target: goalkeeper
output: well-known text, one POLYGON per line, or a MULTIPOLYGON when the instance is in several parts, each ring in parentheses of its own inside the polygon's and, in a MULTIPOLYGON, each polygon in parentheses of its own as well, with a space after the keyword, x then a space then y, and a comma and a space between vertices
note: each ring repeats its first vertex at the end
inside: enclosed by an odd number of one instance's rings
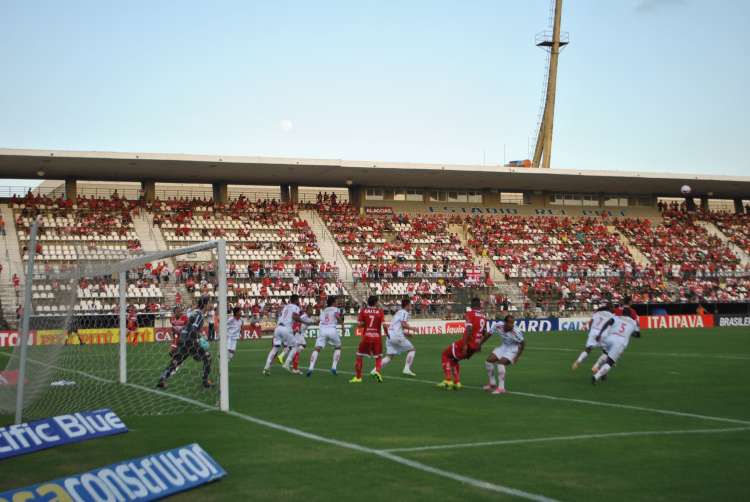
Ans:
POLYGON ((196 309, 191 310, 187 323, 180 333, 178 344, 172 354, 172 359, 160 378, 157 387, 162 389, 166 388, 166 380, 172 376, 187 358, 191 357, 203 363, 202 386, 208 388, 214 385, 208 378, 211 371, 211 355, 208 351, 209 344, 202 335, 202 328, 207 314, 211 307, 209 296, 202 296, 198 299, 196 309))

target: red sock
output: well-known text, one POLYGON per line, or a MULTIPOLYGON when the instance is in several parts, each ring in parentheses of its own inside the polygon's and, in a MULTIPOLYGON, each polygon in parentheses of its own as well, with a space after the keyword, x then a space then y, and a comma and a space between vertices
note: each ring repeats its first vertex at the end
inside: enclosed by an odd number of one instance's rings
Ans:
POLYGON ((297 352, 294 357, 293 360, 293 364, 292 364, 294 369, 298 369, 298 365, 300 356, 300 354, 301 353, 297 352))
POLYGON ((382 367, 382 358, 378 357, 375 360, 375 370, 378 372, 380 372, 382 367))
POLYGON ((451 380, 452 378, 452 365, 447 355, 443 353, 442 360, 442 366, 444 373, 444 379, 447 380, 451 380))
POLYGON ((357 378, 361 378, 362 376, 363 360, 362 356, 357 356, 355 362, 355 373, 357 378))
POLYGON ((453 372, 454 376, 453 380, 454 384, 456 384, 460 383, 460 364, 456 361, 453 366, 453 372))

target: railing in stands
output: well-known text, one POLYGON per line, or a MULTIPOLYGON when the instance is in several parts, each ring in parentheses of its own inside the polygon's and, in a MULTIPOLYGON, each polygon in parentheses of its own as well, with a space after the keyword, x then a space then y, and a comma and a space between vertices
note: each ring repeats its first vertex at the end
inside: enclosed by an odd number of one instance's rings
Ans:
MULTIPOLYGON (((115 194, 130 200, 138 200, 142 195, 142 189, 134 187, 94 187, 78 185, 77 192, 79 196, 102 198, 108 198, 115 194)), ((16 186, 0 186, 0 198, 22 197, 30 192, 36 196, 63 197, 65 193, 64 185, 53 188, 28 185, 18 185, 16 186)), ((155 193, 156 197, 162 200, 187 197, 191 198, 208 199, 214 195, 211 187, 202 187, 191 185, 185 185, 184 187, 164 188, 156 188, 155 193)), ((251 190, 236 188, 229 186, 228 195, 229 200, 237 199, 242 195, 251 200, 280 199, 280 191, 272 189, 266 190, 251 190)), ((313 190, 300 190, 298 197, 298 203, 316 203, 318 192, 313 190)), ((342 189, 330 193, 335 193, 340 202, 348 202, 348 190, 342 189)))

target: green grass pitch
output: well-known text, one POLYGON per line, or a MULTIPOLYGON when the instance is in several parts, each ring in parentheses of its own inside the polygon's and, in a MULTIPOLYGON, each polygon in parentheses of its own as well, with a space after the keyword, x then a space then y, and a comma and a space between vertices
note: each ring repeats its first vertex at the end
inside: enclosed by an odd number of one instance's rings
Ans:
MULTIPOLYGON (((348 385, 354 361, 355 339, 346 339, 338 378, 327 373, 332 351, 323 351, 313 378, 286 374, 277 364, 268 378, 260 374, 270 342, 243 342, 231 366, 231 408, 239 413, 331 439, 363 446, 365 451, 324 443, 217 412, 124 418, 131 431, 122 435, 70 445, 0 462, 0 491, 46 480, 197 441, 230 473, 223 481, 176 496, 186 500, 337 500, 492 500, 517 498, 375 455, 371 450, 393 450, 399 458, 450 473, 559 500, 750 500, 750 331, 739 329, 646 331, 641 339, 633 339, 623 358, 605 383, 592 387, 588 370, 597 356, 592 355, 577 372, 569 369, 585 340, 583 333, 527 334, 527 350, 518 366, 509 368, 507 382, 510 395, 490 396, 477 388, 487 381, 483 361, 496 340, 490 340, 481 353, 462 365, 463 391, 441 391, 433 384, 441 379, 440 352, 455 337, 435 336, 416 337, 415 381, 401 376, 402 357, 386 368, 384 384, 367 379, 360 385, 348 385), (624 407, 605 406, 600 403, 628 405, 624 407), (434 445, 448 445, 444 448, 423 449, 434 445), (642 435, 608 434, 646 432, 642 435)), ((307 365, 309 349, 302 354, 301 365, 307 365)), ((0 425, 11 423, 6 415, 0 425)))

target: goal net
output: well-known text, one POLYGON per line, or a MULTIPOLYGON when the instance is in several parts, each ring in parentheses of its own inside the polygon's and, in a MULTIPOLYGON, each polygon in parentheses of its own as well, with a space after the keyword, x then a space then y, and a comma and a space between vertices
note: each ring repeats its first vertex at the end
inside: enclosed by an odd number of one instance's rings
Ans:
POLYGON ((33 252, 25 258, 25 266, 34 269, 24 286, 23 315, 18 327, 19 343, 0 357, 0 414, 13 414, 25 420, 100 408, 111 408, 121 416, 170 414, 228 408, 228 382, 226 350, 226 262, 224 241, 212 241, 183 248, 148 254, 133 252, 118 246, 76 247, 70 265, 33 252), (198 260, 209 261, 213 273, 190 278, 171 273, 179 263, 192 263, 198 260), (20 342, 26 334, 27 347, 20 342))

